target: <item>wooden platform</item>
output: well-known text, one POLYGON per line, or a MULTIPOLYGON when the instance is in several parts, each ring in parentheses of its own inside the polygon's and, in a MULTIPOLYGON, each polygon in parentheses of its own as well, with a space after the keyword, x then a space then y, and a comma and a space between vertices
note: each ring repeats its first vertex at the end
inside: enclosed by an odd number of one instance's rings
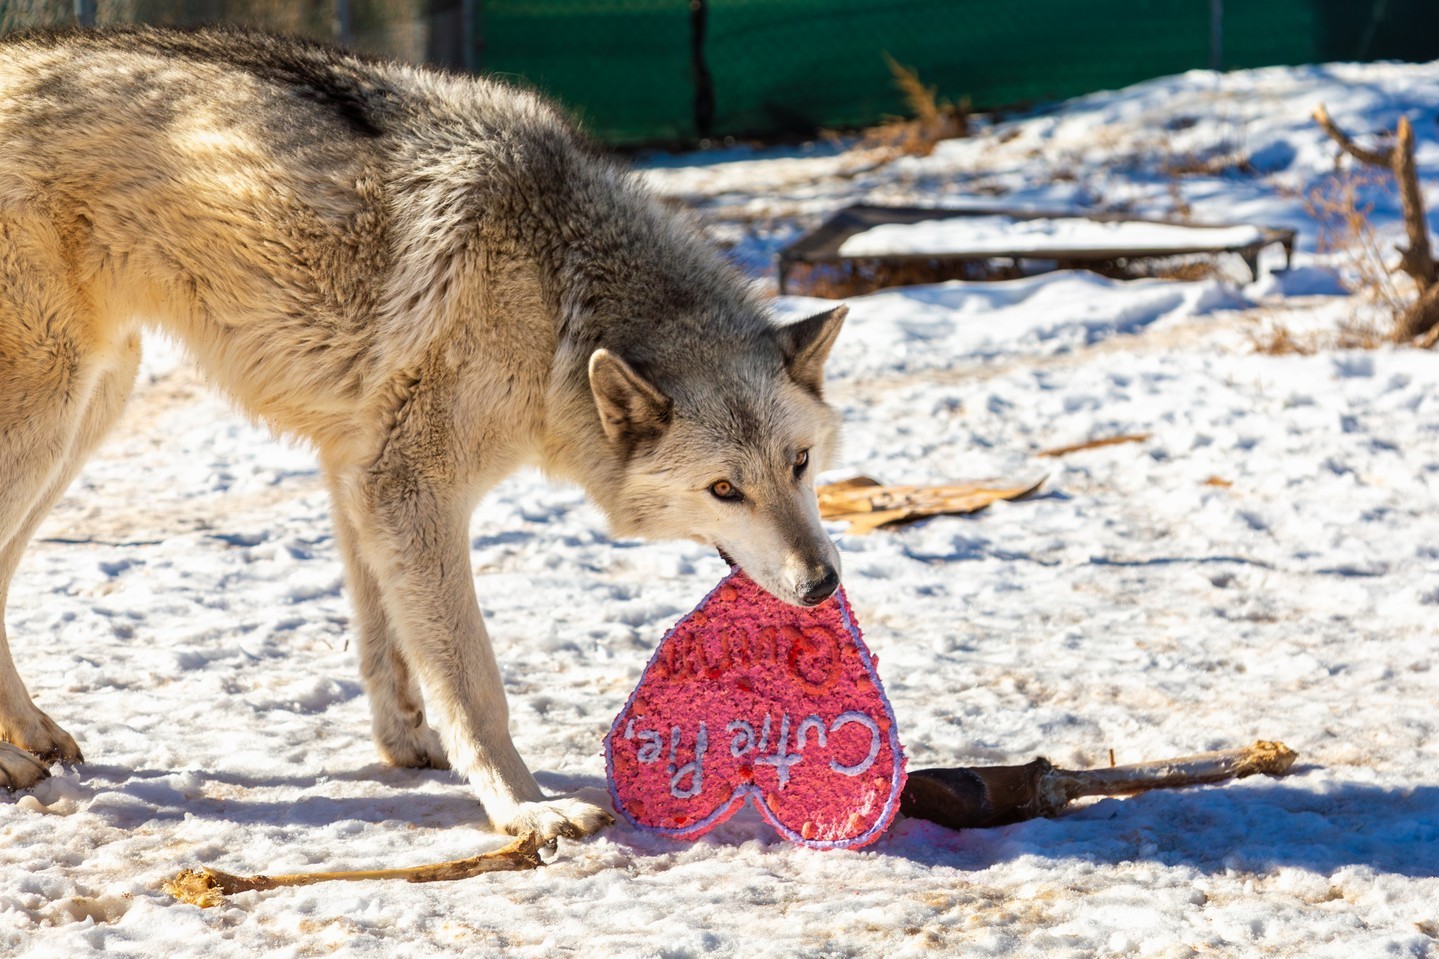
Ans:
POLYGON ((812 283, 813 290, 794 289, 797 272, 805 274, 804 280, 830 273, 834 281, 847 281, 849 295, 889 286, 954 279, 1003 280, 1055 270, 1081 268, 1123 280, 1153 274, 1145 271, 1145 264, 1234 253, 1244 260, 1252 278, 1257 278, 1259 251, 1272 244, 1282 245, 1288 265, 1292 257, 1296 231, 1288 228, 1253 227, 1260 235, 1251 243, 1219 246, 1197 242, 1194 246, 1126 249, 1046 248, 1042 253, 1017 247, 1013 250, 984 249, 973 252, 917 252, 844 257, 839 251, 846 240, 877 226, 971 217, 1006 217, 1019 221, 1083 218, 1100 223, 1149 223, 1184 228, 1233 227, 1245 224, 1201 224, 1123 214, 996 208, 935 208, 856 205, 841 210, 820 226, 782 249, 778 255, 779 293, 802 292, 825 295, 822 283, 812 283))

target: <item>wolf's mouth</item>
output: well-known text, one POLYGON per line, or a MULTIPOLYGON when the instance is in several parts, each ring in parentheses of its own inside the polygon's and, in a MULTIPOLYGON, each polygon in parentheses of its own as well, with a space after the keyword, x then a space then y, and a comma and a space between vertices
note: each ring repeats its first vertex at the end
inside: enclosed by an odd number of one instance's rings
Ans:
MULTIPOLYGON (((766 592, 785 603, 803 608, 811 608, 826 602, 837 590, 840 583, 840 574, 836 568, 825 566, 819 578, 805 584, 798 584, 795 588, 777 590, 765 584, 763 580, 752 577, 758 586, 766 592)), ((727 552, 716 544, 716 550, 721 559, 733 568, 749 572, 727 552)))

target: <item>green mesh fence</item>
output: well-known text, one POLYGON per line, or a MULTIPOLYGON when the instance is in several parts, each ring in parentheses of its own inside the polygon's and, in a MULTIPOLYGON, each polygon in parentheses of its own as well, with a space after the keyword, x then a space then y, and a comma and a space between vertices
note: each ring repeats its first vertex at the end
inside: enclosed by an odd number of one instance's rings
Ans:
POLYGON ((1197 68, 1396 58, 1416 61, 1439 57, 1439 2, 1428 0, 1068 0, 617 0, 487 0, 480 9, 481 66, 521 75, 581 111, 594 133, 614 141, 789 134, 866 124, 906 111, 884 58, 888 54, 938 90, 940 97, 985 108, 1061 98, 1197 68), (656 50, 636 64, 629 52, 656 50), (616 32, 623 35, 619 56, 612 52, 616 32), (640 91, 634 97, 612 95, 621 88, 640 91))
POLYGON ((717 108, 713 133, 775 132, 861 124, 905 111, 884 56, 915 70, 924 83, 937 87, 942 97, 990 106, 1066 96, 1204 65, 1208 55, 1208 7, 1190 0, 1096 0, 1080 5, 1049 0, 1010 0, 1001 4, 952 0, 710 0, 711 33, 707 53, 715 78, 717 108))
POLYGON ((486 72, 521 78, 558 97, 575 111, 593 133, 615 142, 693 139, 696 92, 689 0, 546 0, 542 2, 496 0, 480 3, 477 34, 480 68, 486 72))
POLYGON ((906 112, 884 58, 889 55, 938 89, 940 97, 988 108, 1060 98, 1215 64, 1230 68, 1343 60, 1439 58, 1439 2, 1431 0, 869 0, 249 0, 0 0, 0 29, 70 21, 78 6, 89 6, 96 22, 239 22, 339 40, 371 52, 499 74, 539 87, 564 102, 596 136, 614 143, 691 142, 707 137, 791 135, 866 124, 906 112))

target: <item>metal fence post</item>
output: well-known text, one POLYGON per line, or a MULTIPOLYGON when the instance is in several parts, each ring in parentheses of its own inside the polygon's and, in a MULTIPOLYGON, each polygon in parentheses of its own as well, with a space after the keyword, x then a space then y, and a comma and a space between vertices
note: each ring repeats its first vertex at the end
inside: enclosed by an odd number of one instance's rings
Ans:
POLYGON ((694 95, 693 118, 697 136, 707 139, 711 130, 715 106, 714 83, 706 61, 705 40, 708 10, 707 0, 690 0, 689 6, 691 17, 691 47, 692 75, 695 91, 694 95))
POLYGON ((1223 0, 1210 0, 1210 68, 1215 71, 1221 71, 1223 67, 1223 0))
POLYGON ((333 31, 340 45, 347 47, 351 45, 353 34, 353 6, 351 0, 335 0, 333 31))
POLYGON ((463 66, 468 73, 475 74, 480 70, 480 39, 478 32, 480 9, 480 0, 461 0, 461 29, 463 48, 463 66))

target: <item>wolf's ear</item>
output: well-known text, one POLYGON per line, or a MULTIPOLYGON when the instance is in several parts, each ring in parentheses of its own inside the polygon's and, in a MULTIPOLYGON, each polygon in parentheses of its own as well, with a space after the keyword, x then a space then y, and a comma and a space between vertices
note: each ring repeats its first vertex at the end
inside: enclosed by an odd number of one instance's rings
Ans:
POLYGON ((818 396, 822 392, 824 364, 841 329, 848 310, 847 305, 839 305, 827 311, 801 321, 778 328, 776 334, 788 371, 798 384, 818 396))
POLYGON ((592 353, 588 369, 589 379, 604 432, 610 440, 632 446, 641 441, 658 437, 668 425, 673 405, 672 400, 643 377, 617 355, 602 348, 592 353))

